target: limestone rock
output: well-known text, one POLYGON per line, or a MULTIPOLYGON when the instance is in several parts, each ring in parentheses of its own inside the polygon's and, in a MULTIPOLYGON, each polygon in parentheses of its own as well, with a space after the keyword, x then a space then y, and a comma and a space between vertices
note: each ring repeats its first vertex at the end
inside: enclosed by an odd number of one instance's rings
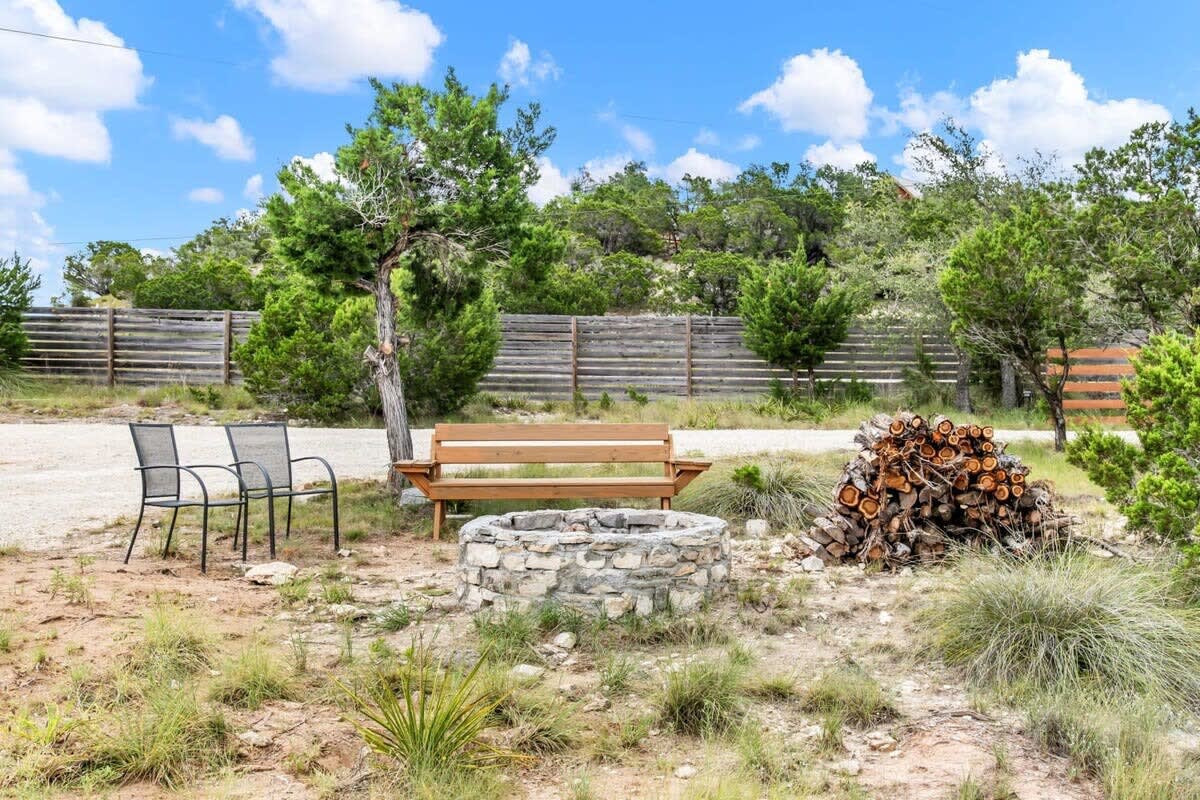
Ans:
POLYGON ((567 651, 573 650, 577 643, 577 635, 567 630, 556 635, 552 641, 553 645, 567 651))
POLYGON ((402 490, 399 500, 399 505, 404 506, 418 506, 428 504, 432 502, 418 489, 414 487, 410 487, 402 490))
POLYGON ((536 682, 542 678, 545 672, 545 668, 540 666, 525 664, 520 664, 513 667, 509 673, 512 678, 519 683, 526 684, 536 682))
POLYGON ((770 529, 769 522, 765 519, 748 519, 745 524, 745 533, 747 537, 754 538, 762 538, 768 536, 770 529))
POLYGON ((675 777, 683 780, 687 780, 693 777, 695 777, 698 772, 697 768, 690 764, 683 764, 676 769, 674 773, 675 777))
POLYGON ((810 555, 802 560, 800 563, 802 568, 805 572, 823 572, 825 568, 824 562, 818 557, 814 555, 810 555))
POLYGON ((256 748, 265 748, 271 746, 273 742, 273 738, 270 734, 254 730, 249 730, 237 735, 238 739, 246 744, 256 748))
POLYGON ((286 562, 277 561, 251 567, 243 576, 253 584, 279 586, 287 583, 294 579, 298 572, 298 567, 286 562))

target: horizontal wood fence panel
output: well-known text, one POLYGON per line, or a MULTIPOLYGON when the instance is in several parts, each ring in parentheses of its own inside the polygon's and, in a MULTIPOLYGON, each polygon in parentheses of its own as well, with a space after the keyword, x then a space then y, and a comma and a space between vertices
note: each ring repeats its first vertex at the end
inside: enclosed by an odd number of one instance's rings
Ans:
MULTIPOLYGON (((774 380, 791 381, 790 373, 770 366, 744 346, 742 320, 728 317, 573 317, 549 315, 501 315, 501 343, 493 367, 478 388, 495 394, 527 396, 534 399, 568 399, 577 391, 594 400, 604 393, 620 398, 629 387, 652 396, 701 397, 761 395, 774 380)), ((23 317, 31 348, 23 363, 30 371, 103 381, 142 384, 240 382, 241 376, 230 350, 247 337, 258 312, 172 311, 145 309, 32 308, 23 317)), ((851 329, 845 342, 827 355, 815 376, 824 381, 856 379, 881 387, 898 384, 918 360, 917 336, 901 327, 851 329)), ((935 381, 953 383, 957 360, 952 346, 943 336, 922 335, 920 351, 933 366, 935 381)))
MULTIPOLYGON (((1064 386, 1063 407, 1068 416, 1081 421, 1085 420, 1108 425, 1124 425, 1126 406, 1120 394, 1122 384, 1117 379, 1134 373, 1130 358, 1138 354, 1139 348, 1123 347, 1108 348, 1083 348, 1069 351, 1066 358, 1069 368, 1064 386)), ((1047 374, 1057 377, 1064 374, 1064 358, 1062 349, 1055 348, 1047 350, 1047 374)))

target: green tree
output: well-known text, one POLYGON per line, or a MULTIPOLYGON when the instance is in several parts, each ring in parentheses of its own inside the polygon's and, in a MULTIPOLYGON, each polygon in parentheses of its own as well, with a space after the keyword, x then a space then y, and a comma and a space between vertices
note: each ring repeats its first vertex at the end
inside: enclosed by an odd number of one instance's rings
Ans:
POLYGON ((621 252, 603 257, 597 269, 599 284, 608 301, 608 308, 627 312, 643 310, 649 306, 659 286, 662 271, 655 261, 629 253, 621 252))
POLYGON ((1062 450, 1066 440, 1066 420, 1063 408, 1063 388, 1069 372, 1069 364, 1060 376, 1046 375, 1047 349, 1053 348, 1069 349, 1089 341, 1094 333, 1085 290, 1089 275, 1074 256, 1072 246, 1074 213, 1069 199, 1035 193, 1004 219, 979 228, 956 245, 939 280, 943 299, 953 316, 952 330, 978 350, 1012 362, 1030 384, 1036 387, 1049 407, 1054 424, 1056 449, 1062 450))
POLYGON ((246 264, 233 258, 210 254, 185 261, 164 269, 158 274, 139 284, 133 294, 134 307, 169 309, 253 310, 262 307, 264 292, 246 264))
POLYGON ((696 313, 721 316, 733 315, 737 311, 742 281, 756 263, 752 258, 734 253, 685 250, 676 256, 677 272, 673 280, 667 279, 670 290, 666 298, 668 310, 678 313, 696 313))
POLYGON ((398 285, 414 321, 433 330, 480 297, 492 262, 502 257, 531 209, 525 190, 537 179, 536 159, 552 141, 553 130, 538 130, 538 106, 517 109, 513 125, 503 129, 497 119, 508 92, 494 85, 477 97, 449 70, 440 92, 416 85, 371 83, 375 91, 374 109, 365 128, 349 128, 351 141, 336 152, 336 180, 324 181, 302 165, 294 164, 278 173, 285 194, 273 196, 266 204, 266 218, 282 260, 301 271, 351 284, 374 297, 375 337, 364 352, 375 382, 392 460, 411 459, 413 450, 397 350, 398 285))
POLYGON ((608 300, 598 280, 587 267, 573 265, 563 262, 567 249, 567 238, 550 224, 526 225, 514 241, 509 258, 499 269, 496 282, 497 302, 502 310, 509 313, 533 313, 578 315, 601 314, 608 308, 608 300))
POLYGON ((64 283, 70 294, 72 303, 76 305, 88 305, 94 297, 112 297, 123 300, 131 300, 138 285, 147 279, 149 270, 146 259, 141 252, 125 242, 100 240, 88 243, 83 250, 66 257, 63 271, 64 283))
POLYGON ((1068 461, 1084 469, 1092 480, 1105 489, 1107 498, 1127 516, 1130 526, 1152 532, 1175 544, 1194 566, 1200 558, 1200 337, 1185 337, 1175 333, 1154 336, 1133 360, 1134 378, 1123 383, 1122 395, 1127 407, 1127 420, 1138 436, 1140 446, 1132 445, 1114 434, 1087 427, 1067 445, 1068 461))
POLYGON ((26 353, 28 344, 22 321, 22 313, 30 307, 34 292, 41 286, 41 279, 33 273, 29 260, 23 261, 15 251, 11 259, 0 257, 0 370, 19 366, 21 357, 26 353))
POLYGON ((787 369, 791 373, 793 391, 798 392, 800 370, 806 371, 809 397, 816 395, 815 368, 823 363, 826 353, 844 341, 857 306, 856 294, 849 286, 833 284, 832 274, 823 261, 810 264, 801 246, 790 260, 774 260, 751 268, 744 280, 738 307, 745 327, 744 338, 748 348, 772 364, 787 369))

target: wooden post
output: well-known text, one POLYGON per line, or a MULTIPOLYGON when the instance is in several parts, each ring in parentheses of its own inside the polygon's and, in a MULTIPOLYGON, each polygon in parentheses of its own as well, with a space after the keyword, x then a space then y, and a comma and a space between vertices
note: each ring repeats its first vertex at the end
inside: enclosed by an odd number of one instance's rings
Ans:
POLYGON ((106 360, 106 374, 107 384, 110 388, 115 385, 115 309, 109 306, 106 310, 107 345, 106 360))
POLYGON ((571 394, 573 399, 578 389, 578 335, 577 318, 573 315, 570 320, 571 342, 571 394))
POLYGON ((226 309, 223 313, 223 356, 222 373, 224 385, 229 386, 231 383, 231 370, 232 348, 233 341, 232 332, 232 312, 226 309))
POLYGON ((686 372, 686 395, 689 399, 693 396, 692 377, 693 370, 692 359, 692 318, 690 314, 685 317, 685 350, 686 372))

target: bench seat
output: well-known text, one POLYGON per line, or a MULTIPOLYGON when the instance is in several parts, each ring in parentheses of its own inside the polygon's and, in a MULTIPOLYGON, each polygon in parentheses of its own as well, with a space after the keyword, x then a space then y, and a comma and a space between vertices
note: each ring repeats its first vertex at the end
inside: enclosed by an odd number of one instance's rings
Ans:
POLYGON ((596 498, 659 498, 661 508, 669 510, 672 497, 711 466, 711 461, 674 458, 672 438, 665 424, 510 424, 498 425, 440 424, 435 427, 430 460, 399 461, 393 466, 434 503, 434 538, 439 538, 447 500, 490 500, 596 498), (446 464, 503 466, 523 463, 633 463, 656 464, 663 474, 647 476, 479 477, 443 476, 442 469, 446 464))

